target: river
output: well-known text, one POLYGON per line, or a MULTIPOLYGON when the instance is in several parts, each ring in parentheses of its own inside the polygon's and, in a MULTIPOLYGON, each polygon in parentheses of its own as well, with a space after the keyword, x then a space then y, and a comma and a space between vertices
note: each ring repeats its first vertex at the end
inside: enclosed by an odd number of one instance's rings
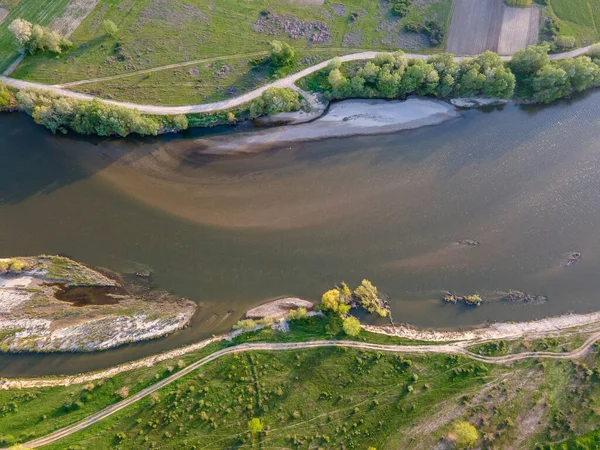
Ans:
POLYGON ((570 312, 587 312, 599 309, 600 217, 600 91, 545 107, 508 106, 487 111, 470 111, 442 125, 388 135, 336 139, 290 145, 259 153, 216 157, 203 154, 194 139, 238 130, 197 130, 162 138, 103 139, 52 135, 23 114, 0 115, 0 255, 64 254, 85 263, 127 273, 151 269, 153 285, 199 302, 199 311, 188 328, 170 337, 95 354, 35 355, 0 355, 0 377, 71 373, 97 369, 186 344, 229 330, 248 308, 283 294, 318 300, 322 292, 343 279, 352 286, 367 277, 390 298, 394 320, 424 327, 459 328, 491 321, 526 320, 570 312), (474 308, 443 304, 439 296, 444 289, 461 294, 478 292, 486 299, 510 288, 549 297, 544 305, 509 304, 496 301, 474 308), (582 261, 571 267, 563 267, 569 252, 582 251, 582 261), (455 244, 463 238, 481 242, 475 247, 455 244))

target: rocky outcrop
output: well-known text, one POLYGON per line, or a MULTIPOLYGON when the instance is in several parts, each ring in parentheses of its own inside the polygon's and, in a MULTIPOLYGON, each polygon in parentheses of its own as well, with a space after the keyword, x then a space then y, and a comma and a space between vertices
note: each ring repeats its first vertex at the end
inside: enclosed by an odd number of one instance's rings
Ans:
POLYGON ((191 301, 175 297, 165 292, 149 291, 140 286, 126 283, 115 274, 106 275, 67 258, 54 256, 0 259, 0 352, 59 352, 96 351, 111 348, 127 343, 156 338, 176 331, 188 325, 197 306, 191 301))

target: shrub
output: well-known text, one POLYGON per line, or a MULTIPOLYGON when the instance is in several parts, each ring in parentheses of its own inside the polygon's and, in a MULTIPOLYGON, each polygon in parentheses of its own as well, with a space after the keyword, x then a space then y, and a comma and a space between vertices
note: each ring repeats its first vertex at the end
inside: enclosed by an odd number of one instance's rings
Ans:
POLYGON ((506 4, 511 7, 528 7, 532 5, 532 0, 505 0, 506 4))
POLYGON ((543 29, 543 33, 545 33, 550 40, 554 40, 554 38, 560 34, 560 26, 556 18, 550 16, 546 18, 543 29))
POLYGON ((271 87, 263 92, 261 96, 252 102, 250 108, 250 113, 253 118, 258 117, 265 114, 270 115, 276 114, 282 112, 294 111, 299 109, 301 105, 298 94, 296 92, 286 88, 279 88, 271 87))
POLYGON ((300 307, 295 310, 290 310, 286 317, 287 321, 305 319, 308 315, 306 308, 302 307, 300 307))
POLYGON ((593 44, 589 49, 587 53, 587 55, 593 59, 600 58, 600 43, 595 43, 597 44, 593 44))
POLYGON ((246 331, 254 330, 258 325, 257 322, 251 319, 246 319, 238 321, 233 328, 237 330, 240 329, 246 331))
POLYGON ((359 320, 352 316, 343 319, 343 330, 347 335, 355 337, 359 335, 361 330, 361 326, 359 320))
POLYGON ((275 40, 270 43, 271 48, 271 52, 270 59, 273 65, 277 67, 289 67, 295 65, 295 52, 293 48, 288 44, 284 42, 275 40))
POLYGON ((576 42, 575 37, 571 36, 567 36, 561 35, 562 36, 557 36, 554 41, 554 48, 557 50, 561 51, 571 49, 575 47, 576 46, 576 42))
POLYGON ((261 419, 259 418, 252 418, 248 423, 248 431, 254 436, 263 431, 264 427, 261 419))
POLYGON ((391 10, 393 14, 399 16, 399 17, 403 17, 407 15, 412 4, 412 0, 392 0, 392 5, 391 10))
POLYGON ((7 86, 0 82, 0 111, 6 110, 16 106, 16 102, 14 98, 9 90, 7 86))
POLYGON ((456 437, 455 442, 456 447, 460 449, 465 449, 472 448, 476 445, 479 440, 479 433, 475 427, 469 423, 465 421, 459 421, 454 426, 453 432, 456 437))

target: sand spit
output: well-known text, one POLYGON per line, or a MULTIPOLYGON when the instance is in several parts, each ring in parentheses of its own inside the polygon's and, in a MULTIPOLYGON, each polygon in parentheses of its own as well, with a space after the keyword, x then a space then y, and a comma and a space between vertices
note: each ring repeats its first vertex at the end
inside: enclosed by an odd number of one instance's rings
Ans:
POLYGON ((251 319, 260 319, 264 318, 279 319, 283 318, 292 310, 302 307, 306 308, 307 310, 311 310, 314 306, 312 302, 303 299, 288 297, 290 298, 282 298, 271 301, 247 311, 245 317, 251 319))
POLYGON ((205 147, 204 152, 209 154, 254 152, 264 150, 274 146, 288 143, 340 137, 389 133, 438 124, 460 116, 458 110, 450 104, 436 100, 410 98, 404 101, 394 100, 347 100, 332 104, 326 114, 312 122, 294 126, 286 126, 250 133, 241 133, 233 137, 227 136, 195 140, 196 143, 205 147))

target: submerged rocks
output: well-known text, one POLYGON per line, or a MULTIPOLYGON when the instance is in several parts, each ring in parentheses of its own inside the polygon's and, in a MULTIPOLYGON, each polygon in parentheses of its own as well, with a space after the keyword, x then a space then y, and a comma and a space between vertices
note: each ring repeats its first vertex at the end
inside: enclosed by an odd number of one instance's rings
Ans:
POLYGON ((478 246, 479 244, 479 242, 475 240, 467 239, 463 239, 465 240, 460 240, 456 241, 457 244, 461 245, 472 246, 470 247, 478 246))
POLYGON ((520 291, 514 290, 509 290, 507 294, 501 298, 501 300, 514 303, 518 303, 541 304, 547 302, 548 298, 547 296, 539 295, 531 295, 520 291))
POLYGON ((564 267, 569 267, 574 265, 580 262, 582 256, 581 252, 573 252, 569 254, 568 255, 567 260, 564 265, 564 267))

